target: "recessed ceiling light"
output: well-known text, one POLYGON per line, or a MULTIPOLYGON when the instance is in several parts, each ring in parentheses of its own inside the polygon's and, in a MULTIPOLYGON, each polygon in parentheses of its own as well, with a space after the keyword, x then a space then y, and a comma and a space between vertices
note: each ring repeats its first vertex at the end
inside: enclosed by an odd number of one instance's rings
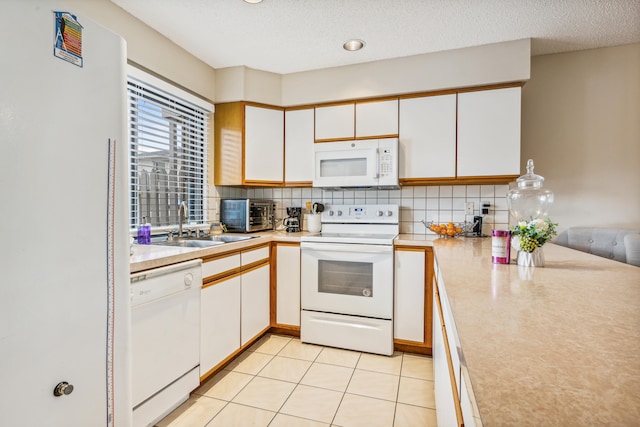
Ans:
POLYGON ((264 0, 243 0, 246 2, 252 4, 256 4, 261 2, 264 0))
POLYGON ((343 44, 343 48, 348 51, 356 51, 361 49, 365 46, 365 42, 361 40, 357 39, 353 39, 348 41, 343 44))

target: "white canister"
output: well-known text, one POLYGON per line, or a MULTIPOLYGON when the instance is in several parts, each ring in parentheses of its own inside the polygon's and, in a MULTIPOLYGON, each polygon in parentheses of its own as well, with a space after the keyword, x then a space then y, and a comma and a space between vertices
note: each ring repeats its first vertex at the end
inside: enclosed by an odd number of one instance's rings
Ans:
POLYGON ((307 224, 307 228, 309 232, 313 233, 317 233, 321 231, 321 215, 319 214, 308 214, 305 218, 307 224))

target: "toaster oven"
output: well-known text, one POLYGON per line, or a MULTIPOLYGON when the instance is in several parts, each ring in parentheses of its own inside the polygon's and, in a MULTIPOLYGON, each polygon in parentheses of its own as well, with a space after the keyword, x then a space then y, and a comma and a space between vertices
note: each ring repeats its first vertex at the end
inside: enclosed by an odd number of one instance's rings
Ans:
POLYGON ((229 232, 251 232, 274 229, 275 204, 272 200, 249 199, 222 199, 220 203, 220 222, 224 224, 229 232))

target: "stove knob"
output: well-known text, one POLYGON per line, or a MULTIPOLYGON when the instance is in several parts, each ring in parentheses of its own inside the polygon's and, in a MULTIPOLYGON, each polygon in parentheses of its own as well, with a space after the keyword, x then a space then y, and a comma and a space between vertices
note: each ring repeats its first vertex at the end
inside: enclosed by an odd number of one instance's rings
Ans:
POLYGON ((337 213, 338 216, 342 216, 342 211, 340 210, 338 210, 337 213))
POLYGON ((376 212, 376 216, 380 217, 383 216, 383 212, 379 210, 377 211, 376 212))
POLYGON ((393 216, 393 212, 389 210, 389 211, 386 212, 386 215, 389 217, 393 216))
POLYGON ((335 211, 331 210, 328 212, 329 216, 334 216, 334 212, 335 211))

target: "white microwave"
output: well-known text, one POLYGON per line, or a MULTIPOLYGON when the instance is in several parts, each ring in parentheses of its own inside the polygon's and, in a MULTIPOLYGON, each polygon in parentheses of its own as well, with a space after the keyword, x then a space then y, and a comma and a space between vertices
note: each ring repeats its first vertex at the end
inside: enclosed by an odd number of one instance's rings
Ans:
POLYGON ((356 140, 314 143, 314 164, 313 187, 332 189, 359 188, 370 188, 393 189, 399 188, 398 173, 398 138, 385 138, 379 139, 356 140))

